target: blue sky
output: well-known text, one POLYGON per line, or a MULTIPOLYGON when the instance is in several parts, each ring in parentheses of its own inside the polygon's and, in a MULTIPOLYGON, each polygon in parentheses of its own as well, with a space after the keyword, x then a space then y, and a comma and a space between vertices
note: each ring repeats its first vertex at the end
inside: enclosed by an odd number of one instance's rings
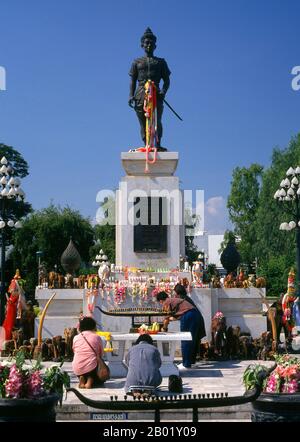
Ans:
POLYGON ((172 72, 168 100, 185 121, 180 122, 166 108, 163 115, 164 135, 162 145, 181 154, 177 173, 184 189, 204 189, 207 206, 206 229, 220 231, 227 225, 224 206, 229 192, 232 171, 235 166, 248 166, 254 161, 268 166, 274 146, 285 147, 292 136, 300 131, 299 116, 300 94, 291 88, 292 68, 300 64, 299 45, 299 25, 300 3, 296 0, 206 0, 165 1, 146 0, 0 0, 0 65, 6 69, 7 91, 0 91, 0 142, 14 146, 30 164, 30 175, 22 183, 28 199, 35 209, 46 207, 51 201, 80 210, 83 215, 94 218, 97 210, 96 193, 103 188, 116 188, 123 173, 120 162, 120 152, 141 145, 137 120, 133 111, 127 105, 129 86, 128 72, 133 59, 141 55, 140 38, 148 25, 158 37, 156 55, 165 58, 172 72))

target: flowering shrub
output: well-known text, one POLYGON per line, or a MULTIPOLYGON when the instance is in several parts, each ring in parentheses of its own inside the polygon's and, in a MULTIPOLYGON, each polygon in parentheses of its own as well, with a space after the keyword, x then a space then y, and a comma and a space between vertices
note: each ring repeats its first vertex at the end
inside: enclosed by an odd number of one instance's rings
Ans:
POLYGON ((25 364, 25 356, 23 352, 19 352, 15 359, 0 361, 0 397, 16 399, 23 398, 33 399, 41 397, 51 393, 57 393, 60 397, 61 402, 63 387, 70 387, 70 378, 68 374, 61 370, 61 366, 53 366, 47 369, 43 375, 41 372, 41 365, 40 361, 36 361, 35 364, 25 364))
MULTIPOLYGON (((300 359, 292 357, 287 354, 280 356, 275 356, 276 366, 274 370, 266 377, 263 383, 263 393, 296 393, 300 392, 300 359)), ((257 364, 248 366, 243 375, 243 381, 247 389, 253 388, 258 381, 259 375, 262 372, 268 373, 267 367, 257 364)))
POLYGON ((298 358, 294 358, 288 355, 284 355, 276 358, 277 366, 272 372, 266 380, 264 384, 264 392, 273 393, 295 393, 300 392, 300 361, 298 358))

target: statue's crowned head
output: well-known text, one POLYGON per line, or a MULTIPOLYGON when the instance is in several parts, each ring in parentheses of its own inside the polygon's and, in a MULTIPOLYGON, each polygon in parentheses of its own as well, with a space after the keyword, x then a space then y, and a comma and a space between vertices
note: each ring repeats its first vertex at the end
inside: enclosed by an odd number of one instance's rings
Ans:
POLYGON ((156 44, 156 40, 157 40, 156 36, 155 36, 152 31, 148 26, 144 33, 142 37, 141 38, 141 46, 143 46, 145 39, 151 39, 153 41, 154 45, 156 44))

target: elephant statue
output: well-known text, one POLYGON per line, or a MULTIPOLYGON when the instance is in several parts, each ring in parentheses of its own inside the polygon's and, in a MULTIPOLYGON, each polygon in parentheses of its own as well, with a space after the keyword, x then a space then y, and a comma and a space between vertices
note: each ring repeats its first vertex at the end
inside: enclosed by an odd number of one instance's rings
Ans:
POLYGON ((283 328, 284 332, 286 342, 286 346, 287 350, 291 349, 292 338, 292 334, 288 324, 284 319, 284 313, 282 305, 282 297, 273 303, 269 308, 267 312, 268 330, 272 332, 273 345, 272 346, 273 351, 277 351, 280 340, 280 333, 283 328))
POLYGON ((214 352, 214 355, 218 358, 223 358, 226 356, 227 342, 226 330, 227 330, 226 322, 226 318, 218 312, 212 319, 211 326, 211 337, 212 337, 210 345, 214 352))

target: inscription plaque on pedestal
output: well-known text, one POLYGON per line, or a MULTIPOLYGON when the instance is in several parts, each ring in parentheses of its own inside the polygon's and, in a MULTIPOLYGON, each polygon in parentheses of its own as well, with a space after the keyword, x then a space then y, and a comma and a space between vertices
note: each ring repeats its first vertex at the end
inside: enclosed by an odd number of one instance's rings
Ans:
POLYGON ((139 253, 167 253, 167 231, 168 227, 167 218, 167 199, 162 197, 137 197, 134 202, 135 210, 134 241, 134 252, 139 253))

